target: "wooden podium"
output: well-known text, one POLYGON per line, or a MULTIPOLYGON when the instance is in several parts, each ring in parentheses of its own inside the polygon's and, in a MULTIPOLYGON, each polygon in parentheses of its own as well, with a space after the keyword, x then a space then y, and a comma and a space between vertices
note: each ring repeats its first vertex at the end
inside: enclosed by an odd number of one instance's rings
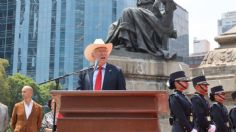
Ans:
POLYGON ((50 93, 62 96, 61 97, 61 102, 60 113, 65 117, 61 119, 58 119, 57 126, 57 132, 160 132, 160 128, 159 124, 158 115, 167 114, 168 110, 168 97, 166 91, 72 91, 58 90, 54 90, 50 93))

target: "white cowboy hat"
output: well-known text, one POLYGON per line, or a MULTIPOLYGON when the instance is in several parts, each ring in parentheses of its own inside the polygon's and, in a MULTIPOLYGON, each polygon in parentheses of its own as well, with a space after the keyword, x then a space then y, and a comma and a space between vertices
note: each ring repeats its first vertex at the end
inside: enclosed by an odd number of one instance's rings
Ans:
POLYGON ((85 49, 84 51, 84 55, 87 60, 91 62, 95 61, 95 59, 92 54, 95 49, 98 48, 104 47, 107 48, 108 52, 107 55, 108 53, 108 57, 109 56, 112 50, 112 43, 107 43, 106 45, 102 39, 96 39, 93 43, 88 45, 85 49))

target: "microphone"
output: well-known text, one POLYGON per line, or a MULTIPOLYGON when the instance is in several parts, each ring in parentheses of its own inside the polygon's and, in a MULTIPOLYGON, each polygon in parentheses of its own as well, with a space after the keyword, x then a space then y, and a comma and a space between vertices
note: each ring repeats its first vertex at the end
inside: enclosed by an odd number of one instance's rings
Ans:
POLYGON ((85 68, 73 73, 74 74, 81 74, 81 72, 91 69, 93 69, 94 72, 97 68, 100 61, 99 59, 96 59, 94 63, 94 66, 91 66, 87 68, 85 68))
POLYGON ((99 63, 99 59, 96 59, 94 65, 94 72, 97 68, 99 63))

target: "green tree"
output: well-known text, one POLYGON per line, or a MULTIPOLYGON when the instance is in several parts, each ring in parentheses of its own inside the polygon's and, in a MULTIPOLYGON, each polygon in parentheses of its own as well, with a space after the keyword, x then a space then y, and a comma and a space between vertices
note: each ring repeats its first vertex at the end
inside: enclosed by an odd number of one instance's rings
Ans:
MULTIPOLYGON (((41 85, 37 85, 35 81, 34 80, 19 73, 17 73, 12 76, 8 77, 7 82, 8 80, 9 88, 9 99, 10 97, 9 106, 10 113, 11 113, 15 103, 16 103, 22 100, 21 91, 22 87, 26 85, 28 85, 32 87, 34 91, 34 95, 33 98, 35 101, 43 106, 46 105, 47 101, 51 98, 50 95, 50 91, 55 88, 56 85, 55 82, 51 82, 41 85)), ((60 90, 60 87, 59 88, 60 90)))
MULTIPOLYGON (((48 106, 45 104, 47 103, 49 99, 51 99, 50 91, 54 89, 55 89, 56 85, 57 84, 53 81, 46 83, 39 86, 40 88, 39 92, 44 102, 44 105, 48 106)), ((48 112, 50 109, 49 108, 45 108, 44 106, 44 112, 48 112)), ((59 84, 59 89, 61 89, 60 85, 59 84)))
MULTIPOLYGON (((39 92, 44 101, 47 102, 47 100, 49 100, 51 98, 50 93, 51 90, 55 89, 56 85, 57 84, 53 81, 45 84, 43 84, 39 86, 40 88, 39 92)), ((59 89, 61 89, 60 85, 59 84, 59 89)))
POLYGON ((44 100, 41 96, 39 91, 39 87, 34 80, 19 73, 17 73, 12 76, 8 77, 7 80, 9 87, 9 96, 10 100, 9 103, 9 109, 11 114, 13 108, 15 104, 16 103, 21 101, 22 100, 21 91, 22 87, 26 85, 31 86, 33 88, 34 94, 33 99, 38 103, 43 105, 44 104, 44 100))
POLYGON ((5 59, 1 59, 0 57, 0 101, 5 104, 8 105, 9 100, 8 95, 8 84, 6 80, 6 76, 7 78, 5 70, 9 65, 8 61, 5 59))

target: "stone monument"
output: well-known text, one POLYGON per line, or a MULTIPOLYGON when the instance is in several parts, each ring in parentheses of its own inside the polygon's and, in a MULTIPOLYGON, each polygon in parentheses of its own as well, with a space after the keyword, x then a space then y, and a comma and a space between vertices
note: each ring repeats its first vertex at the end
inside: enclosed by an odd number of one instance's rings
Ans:
POLYGON ((228 31, 216 37, 215 40, 220 44, 220 48, 218 48, 212 51, 209 51, 207 55, 204 58, 201 64, 198 68, 192 69, 192 76, 196 76, 203 73, 201 72, 204 71, 204 73, 209 81, 208 82, 210 83, 210 87, 212 87, 218 85, 223 85, 224 88, 226 92, 227 102, 232 105, 231 98, 230 94, 234 91, 236 90, 236 26, 235 26, 228 31))
MULTIPOLYGON (((126 84, 127 90, 168 90, 167 86, 166 84, 170 73, 180 70, 180 66, 182 67, 184 71, 188 71, 189 71, 189 66, 184 63, 171 60, 165 61, 167 60, 157 60, 153 59, 148 55, 142 57, 144 58, 139 58, 131 56, 125 56, 111 55, 109 60, 109 64, 110 63, 114 64, 122 68, 124 74, 126 79, 126 84)), ((131 53, 134 55, 138 56, 143 55, 142 53, 131 53)), ((187 72, 188 77, 191 73, 187 72)))

